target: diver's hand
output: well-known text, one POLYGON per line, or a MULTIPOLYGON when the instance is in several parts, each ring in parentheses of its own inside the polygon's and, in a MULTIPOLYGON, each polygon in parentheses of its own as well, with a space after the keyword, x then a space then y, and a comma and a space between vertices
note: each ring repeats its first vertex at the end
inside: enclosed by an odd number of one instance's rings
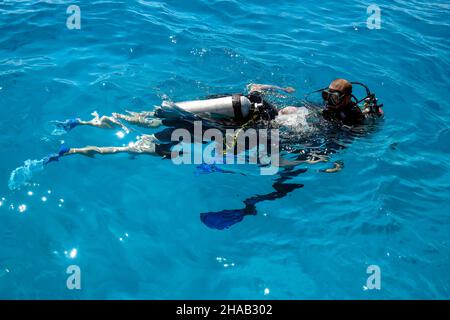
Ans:
POLYGON ((287 93, 294 93, 296 91, 295 88, 291 87, 287 87, 283 88, 283 91, 287 93))

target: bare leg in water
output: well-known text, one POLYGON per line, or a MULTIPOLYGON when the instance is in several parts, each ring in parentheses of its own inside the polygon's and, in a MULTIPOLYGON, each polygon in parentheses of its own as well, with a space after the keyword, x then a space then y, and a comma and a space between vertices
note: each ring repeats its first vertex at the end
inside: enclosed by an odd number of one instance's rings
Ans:
POLYGON ((131 124, 133 124, 141 127, 150 128, 156 128, 161 126, 163 121, 159 120, 161 119, 155 118, 155 113, 153 112, 146 112, 148 111, 139 112, 125 111, 129 114, 127 115, 126 115, 118 113, 113 113, 113 118, 123 120, 131 124))
POLYGON ((88 146, 81 148, 71 148, 65 153, 61 156, 66 156, 70 155, 79 154, 91 157, 93 157, 97 154, 103 155, 123 153, 133 154, 136 155, 141 154, 156 155, 156 143, 157 139, 152 135, 143 135, 138 138, 136 142, 131 142, 128 146, 120 147, 108 147, 88 146))
POLYGON ((91 126, 99 128, 109 129, 120 128, 129 133, 130 130, 120 121, 123 120, 131 124, 147 128, 155 128, 160 127, 162 123, 160 119, 154 118, 154 112, 135 112, 127 111, 128 115, 118 113, 114 113, 112 116, 104 116, 100 117, 96 111, 91 114, 95 117, 91 120, 85 121, 78 119, 78 124, 81 125, 91 126))
MULTIPOLYGON (((134 155, 142 154, 157 155, 168 157, 170 154, 170 144, 157 144, 157 138, 153 135, 141 135, 136 141, 131 143, 127 146, 120 147, 110 146, 106 147, 92 146, 88 146, 80 148, 71 148, 59 156, 65 156, 77 154, 93 157, 98 154, 103 155, 122 153, 126 153, 134 155)), ((100 117, 96 111, 91 114, 95 117, 91 120, 85 121, 77 119, 79 125, 93 126, 94 127, 108 129, 120 128, 129 134, 130 130, 122 123, 122 121, 145 128, 156 128, 162 126, 162 120, 155 117, 155 113, 146 111, 142 112, 135 112, 127 111, 128 114, 113 113, 113 116, 104 116, 100 117)))
POLYGON ((88 121, 84 121, 80 119, 78 119, 78 124, 81 125, 91 126, 100 128, 109 129, 120 128, 124 130, 125 132, 129 133, 129 129, 124 125, 117 119, 113 117, 109 116, 104 116, 100 117, 98 113, 96 111, 91 114, 95 117, 93 119, 88 121))

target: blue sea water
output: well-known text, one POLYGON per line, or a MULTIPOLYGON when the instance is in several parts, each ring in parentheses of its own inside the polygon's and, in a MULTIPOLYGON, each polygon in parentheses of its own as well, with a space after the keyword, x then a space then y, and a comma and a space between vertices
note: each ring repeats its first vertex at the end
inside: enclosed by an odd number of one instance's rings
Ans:
POLYGON ((381 30, 366 28, 368 2, 357 0, 329 1, 289 0, 276 2, 251 0, 137 1, 2 1, 0 10, 0 298, 5 299, 219 299, 450 299, 450 164, 450 112, 447 104, 450 80, 450 5, 448 1, 376 0, 381 10, 381 30), (116 132, 83 127, 61 136, 52 135, 51 121, 77 117, 89 120, 92 110, 104 114, 127 110, 151 110, 166 97, 176 100, 193 99, 216 93, 242 91, 249 82, 295 86, 297 99, 313 89, 322 88, 337 76, 367 83, 385 106, 385 119, 375 133, 358 139, 332 157, 344 163, 344 170, 334 174, 319 172, 320 166, 304 166, 308 170, 291 181, 305 185, 283 198, 256 204, 258 213, 223 231, 208 228, 199 220, 200 212, 242 208, 242 201, 256 194, 270 194, 275 177, 252 174, 246 176, 215 173, 196 175, 195 166, 177 166, 158 157, 141 156, 134 159, 121 155, 93 159, 75 156, 62 159, 33 176, 30 184, 13 192, 7 187, 11 172, 28 159, 38 159, 57 150, 63 141, 68 146, 127 144, 135 135, 118 136, 116 132), (81 30, 70 30, 66 27, 67 7, 75 3, 81 8, 81 30), (378 265, 381 270, 381 290, 366 290, 367 266, 378 265), (68 290, 66 268, 76 264, 81 270, 81 290, 68 290))

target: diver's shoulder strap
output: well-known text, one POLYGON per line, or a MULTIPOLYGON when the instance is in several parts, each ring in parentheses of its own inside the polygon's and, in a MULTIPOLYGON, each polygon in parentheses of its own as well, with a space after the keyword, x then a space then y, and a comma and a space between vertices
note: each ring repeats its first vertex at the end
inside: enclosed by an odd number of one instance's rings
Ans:
POLYGON ((237 121, 243 120, 244 117, 243 117, 241 101, 241 94, 233 94, 232 97, 232 105, 234 112, 234 116, 237 121))

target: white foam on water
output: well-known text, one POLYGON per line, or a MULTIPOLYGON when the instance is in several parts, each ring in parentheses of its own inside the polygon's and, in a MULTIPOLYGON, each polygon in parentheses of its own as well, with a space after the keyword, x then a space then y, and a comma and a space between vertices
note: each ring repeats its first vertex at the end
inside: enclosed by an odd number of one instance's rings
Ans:
POLYGON ((292 113, 288 114, 284 114, 278 115, 274 121, 279 125, 286 127, 290 130, 298 132, 304 132, 309 131, 313 128, 307 123, 307 117, 309 113, 308 109, 304 107, 299 107, 292 113))
POLYGON ((8 186, 10 190, 16 190, 28 184, 31 180, 34 175, 39 172, 42 172, 44 168, 44 160, 26 160, 23 166, 17 168, 11 173, 9 181, 8 186))

